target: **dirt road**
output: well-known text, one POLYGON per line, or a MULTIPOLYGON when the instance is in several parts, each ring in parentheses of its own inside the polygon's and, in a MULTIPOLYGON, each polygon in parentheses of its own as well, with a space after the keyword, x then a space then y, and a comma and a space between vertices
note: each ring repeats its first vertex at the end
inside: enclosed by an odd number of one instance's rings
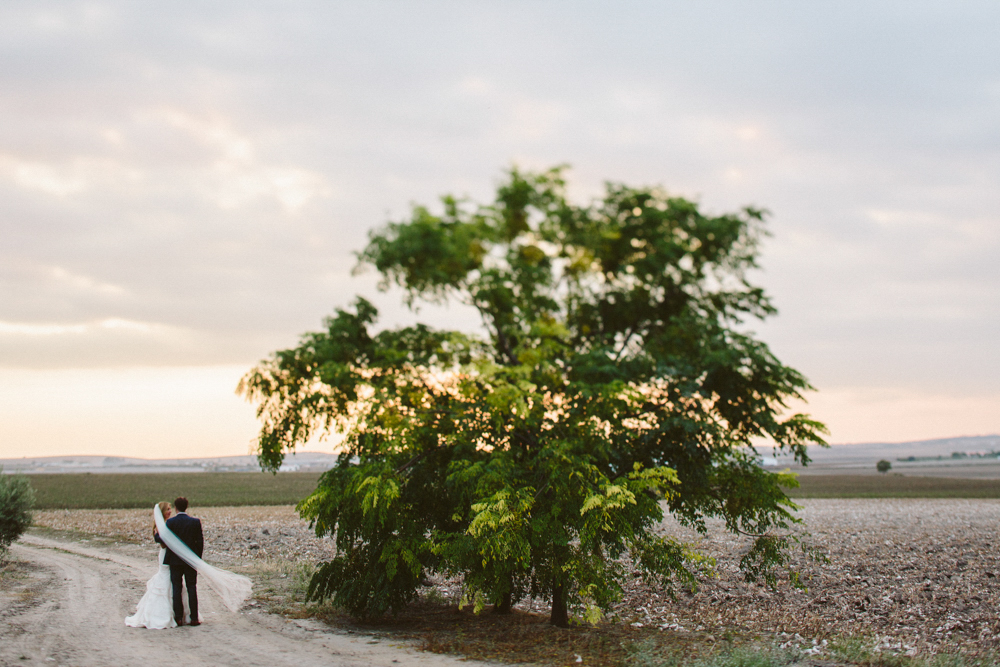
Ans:
POLYGON ((134 546, 95 545, 28 535, 12 547, 13 556, 22 563, 0 592, 0 665, 136 666, 143 667, 154 665, 269 667, 355 666, 418 667, 472 666, 485 664, 426 653, 374 639, 334 633, 319 623, 284 618, 249 609, 237 615, 227 611, 206 585, 200 587, 203 625, 156 631, 126 628, 123 621, 134 609, 156 567, 155 557, 134 546))

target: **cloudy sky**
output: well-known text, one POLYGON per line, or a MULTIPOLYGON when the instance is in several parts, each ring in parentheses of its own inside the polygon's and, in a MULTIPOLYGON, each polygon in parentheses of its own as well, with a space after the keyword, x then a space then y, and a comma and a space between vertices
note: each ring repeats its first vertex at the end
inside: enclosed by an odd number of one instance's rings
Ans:
MULTIPOLYGON (((817 387, 807 409, 831 427, 833 442, 891 441, 1000 432, 1000 40, 1000 6, 992 2, 595 2, 546 0, 479 2, 10 2, 0 7, 0 457, 124 453, 152 457, 246 454, 256 431, 253 410, 233 393, 237 380, 254 362, 285 346, 361 292, 380 305, 387 325, 411 321, 393 293, 378 295, 373 274, 350 275, 368 230, 448 191, 487 200, 504 167, 571 164, 571 194, 582 202, 600 193, 604 180, 663 186, 718 213, 751 203, 772 211, 759 280, 772 294, 781 314, 755 328, 785 362, 801 370, 817 387)), ((469 314, 454 308, 423 311, 421 318, 440 326, 468 326, 469 314)))

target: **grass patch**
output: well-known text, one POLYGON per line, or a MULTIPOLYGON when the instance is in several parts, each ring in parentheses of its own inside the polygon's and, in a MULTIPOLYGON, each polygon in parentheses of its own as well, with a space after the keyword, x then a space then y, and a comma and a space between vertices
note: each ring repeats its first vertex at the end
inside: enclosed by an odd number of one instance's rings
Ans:
POLYGON ((725 646, 715 652, 709 652, 699 657, 689 658, 669 651, 665 652, 648 641, 635 645, 628 664, 632 667, 783 667, 800 664, 801 653, 770 647, 748 646, 725 646))
POLYGON ((897 474, 881 475, 802 475, 798 477, 801 487, 787 491, 791 498, 938 498, 993 499, 1000 498, 1000 480, 943 478, 937 477, 914 477, 897 474))
POLYGON ((195 507, 218 507, 256 505, 293 505, 308 495, 316 488, 320 473, 278 473, 212 473, 95 474, 91 473, 49 474, 27 475, 36 494, 35 509, 119 509, 148 508, 160 500, 172 500, 179 494, 185 495, 195 507))
POLYGON ((875 651, 871 642, 855 637, 832 642, 829 646, 830 653, 837 658, 853 665, 862 665, 868 667, 917 667, 925 663, 921 661, 916 661, 906 656, 890 652, 884 653, 875 651))
POLYGON ((840 639, 829 644, 829 655, 846 665, 861 667, 996 667, 1000 662, 1000 656, 994 650, 979 654, 941 653, 933 656, 911 657, 893 651, 880 651, 875 648, 877 642, 856 637, 840 639))
POLYGON ((8 559, 0 563, 0 604, 0 608, 4 608, 4 615, 15 616, 18 610, 33 606, 43 599, 42 593, 46 589, 42 580, 44 573, 43 569, 36 564, 26 561, 8 559))
POLYGON ((16 561, 9 558, 5 560, 0 560, 0 591, 4 591, 8 588, 15 582, 21 581, 27 578, 26 569, 26 564, 20 561, 16 561))
POLYGON ((309 581, 316 567, 312 562, 273 560, 254 563, 243 572, 254 579, 254 601, 262 605, 267 612, 279 614, 291 618, 305 618, 311 616, 315 606, 305 602, 309 581))

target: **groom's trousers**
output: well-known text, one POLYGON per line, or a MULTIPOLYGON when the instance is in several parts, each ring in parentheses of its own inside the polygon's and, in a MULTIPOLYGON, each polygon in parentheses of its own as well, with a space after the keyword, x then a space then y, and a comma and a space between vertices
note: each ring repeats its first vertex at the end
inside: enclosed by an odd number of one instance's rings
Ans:
POLYGON ((182 582, 186 584, 188 595, 188 606, 190 614, 190 622, 198 623, 197 572, 187 564, 170 564, 170 572, 174 615, 177 625, 181 624, 184 614, 182 594, 182 582))

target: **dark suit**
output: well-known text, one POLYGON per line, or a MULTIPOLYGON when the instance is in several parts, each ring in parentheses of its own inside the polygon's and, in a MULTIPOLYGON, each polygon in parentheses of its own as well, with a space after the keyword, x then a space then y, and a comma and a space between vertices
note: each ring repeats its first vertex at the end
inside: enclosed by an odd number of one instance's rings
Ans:
MULTIPOLYGON (((164 558, 164 563, 168 564, 170 568, 173 598, 174 617, 177 623, 181 624, 183 617, 182 581, 186 582, 191 622, 198 623, 197 572, 168 548, 164 558)), ((200 558, 202 556, 204 544, 201 521, 182 512, 177 514, 166 521, 166 526, 186 545, 200 558)), ((158 534, 155 539, 162 544, 158 534)))

